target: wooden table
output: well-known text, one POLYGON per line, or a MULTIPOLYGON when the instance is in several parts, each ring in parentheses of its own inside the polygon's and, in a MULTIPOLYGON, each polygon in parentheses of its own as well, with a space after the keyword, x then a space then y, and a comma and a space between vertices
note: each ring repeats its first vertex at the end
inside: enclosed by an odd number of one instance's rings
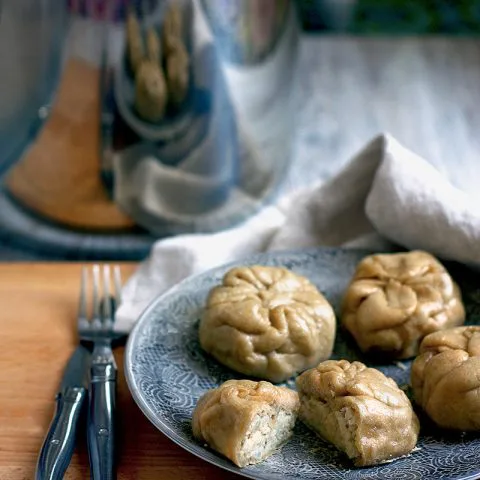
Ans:
MULTIPOLYGON (((0 268, 0 480, 33 480, 37 456, 54 411, 54 400, 65 364, 75 346, 76 338, 75 328, 80 272, 80 264, 2 264, 0 268)), ((118 478, 126 480, 172 479, 179 480, 222 478, 229 479, 240 478, 235 475, 230 475, 184 451, 158 431, 142 414, 129 393, 123 373, 123 347, 115 351, 119 372, 117 404, 119 421, 117 438, 119 455, 118 478)), ((84 480, 90 477, 86 444, 84 436, 79 442, 65 478, 71 480, 84 480)), ((124 279, 134 270, 135 264, 122 264, 124 279)))

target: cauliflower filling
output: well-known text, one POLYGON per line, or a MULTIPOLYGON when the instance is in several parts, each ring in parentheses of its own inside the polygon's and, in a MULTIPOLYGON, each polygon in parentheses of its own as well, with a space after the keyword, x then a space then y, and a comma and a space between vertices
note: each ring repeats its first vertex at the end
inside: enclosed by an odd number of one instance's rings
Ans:
POLYGON ((356 446, 356 442, 355 442, 358 426, 355 421, 355 416, 352 408, 345 407, 338 411, 335 414, 339 429, 339 438, 342 443, 341 448, 347 455, 350 459, 354 459, 359 456, 359 452, 356 446))
POLYGON ((262 410, 255 415, 247 430, 245 435, 241 442, 240 450, 238 455, 239 463, 243 465, 254 464, 260 462, 269 456, 289 439, 293 432, 296 417, 294 413, 280 408, 270 407, 262 410))
POLYGON ((352 408, 344 407, 337 411, 328 404, 312 397, 303 396, 302 400, 301 413, 302 417, 309 427, 317 433, 322 438, 332 443, 341 451, 345 452, 350 459, 355 460, 359 455, 355 440, 358 427, 356 423, 354 414, 352 408))

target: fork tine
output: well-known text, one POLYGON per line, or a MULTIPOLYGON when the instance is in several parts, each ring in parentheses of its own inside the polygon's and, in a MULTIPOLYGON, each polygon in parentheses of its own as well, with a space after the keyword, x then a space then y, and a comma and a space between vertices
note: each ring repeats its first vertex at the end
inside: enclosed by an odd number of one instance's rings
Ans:
POLYGON ((93 320, 94 326, 98 328, 100 323, 100 311, 99 292, 100 276, 100 272, 99 265, 95 264, 92 269, 93 277, 93 320))
POLYGON ((103 321, 104 325, 108 325, 112 320, 112 313, 110 293, 110 267, 107 263, 103 267, 103 321))
POLYGON ((119 265, 115 265, 113 268, 114 276, 115 296, 116 304, 117 309, 121 302, 121 290, 122 288, 121 273, 119 265))

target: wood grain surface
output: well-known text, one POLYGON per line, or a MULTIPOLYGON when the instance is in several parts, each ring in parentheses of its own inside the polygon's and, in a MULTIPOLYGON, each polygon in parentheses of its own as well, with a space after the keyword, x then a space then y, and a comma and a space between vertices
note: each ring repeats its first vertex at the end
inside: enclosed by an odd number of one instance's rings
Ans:
POLYGON ((134 227, 134 222, 109 198, 100 178, 100 140, 99 111, 100 106, 99 69, 78 58, 71 58, 67 64, 60 84, 60 88, 50 116, 36 141, 19 164, 14 167, 6 180, 7 188, 13 196, 25 205, 46 218, 71 227, 93 230, 116 230, 134 227))
MULTIPOLYGON (((75 327, 80 273, 80 264, 6 264, 0 265, 0 445, 0 480, 33 480, 38 453, 54 412, 54 399, 67 359, 75 347, 76 337, 75 327)), ((114 351, 119 367, 119 379, 117 399, 118 425, 117 439, 119 455, 118 480, 181 480, 218 478, 233 479, 240 477, 225 472, 187 453, 160 433, 143 415, 134 402, 127 388, 123 373, 123 347, 114 351)), ((73 458, 65 478, 71 480, 84 480, 90 477, 86 442, 83 434, 79 439, 73 458)), ((134 270, 135 264, 122 264, 124 279, 134 270)))

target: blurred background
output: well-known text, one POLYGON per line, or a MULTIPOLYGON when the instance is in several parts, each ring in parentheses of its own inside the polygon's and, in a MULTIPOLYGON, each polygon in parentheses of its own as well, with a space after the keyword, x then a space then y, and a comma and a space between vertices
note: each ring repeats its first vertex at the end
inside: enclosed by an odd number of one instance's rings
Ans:
MULTIPOLYGON (((477 34, 480 29, 480 2, 476 0, 316 0, 297 0, 297 4, 302 26, 305 31, 316 32, 327 32, 347 30, 352 33, 373 34, 377 33, 392 34, 396 33, 411 34, 477 34)), ((106 1, 67 0, 71 11, 78 14, 101 17, 106 8, 106 1)), ((128 2, 116 2, 117 16, 121 16, 128 2)))
POLYGON ((386 131, 431 162, 457 186, 476 193, 479 180, 480 128, 480 1, 416 0, 131 0, 0 0, 0 261, 31 260, 142 259, 157 239, 184 233, 208 233, 232 227, 288 193, 331 178, 373 136, 386 131))
POLYGON ((444 34, 461 35, 478 34, 480 27, 480 2, 476 0, 383 0, 298 0, 303 28, 308 31, 326 32, 344 29, 351 33, 362 34, 444 34))

